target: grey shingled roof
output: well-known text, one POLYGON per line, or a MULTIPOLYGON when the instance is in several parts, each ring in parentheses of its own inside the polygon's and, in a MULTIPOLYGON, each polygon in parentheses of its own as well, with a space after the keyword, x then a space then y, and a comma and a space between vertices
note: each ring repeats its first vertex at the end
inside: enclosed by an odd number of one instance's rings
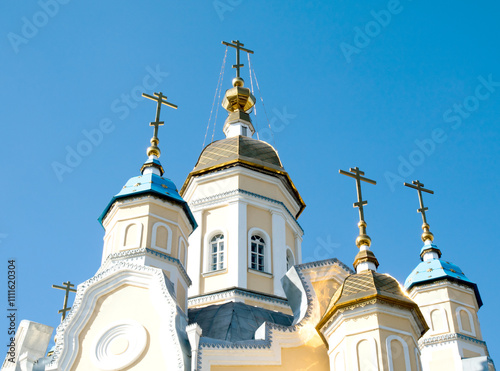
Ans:
POLYGON ((202 328, 202 336, 209 338, 233 342, 248 340, 253 340, 255 332, 265 321, 286 326, 291 326, 293 321, 293 316, 249 305, 239 302, 230 302, 218 305, 213 305, 201 308, 188 309, 189 324, 196 323, 202 328))

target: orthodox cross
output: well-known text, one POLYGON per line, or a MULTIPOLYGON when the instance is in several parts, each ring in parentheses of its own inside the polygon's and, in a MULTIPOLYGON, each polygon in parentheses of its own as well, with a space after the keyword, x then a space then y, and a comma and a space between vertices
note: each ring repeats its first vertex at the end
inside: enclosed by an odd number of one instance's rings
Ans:
POLYGON ((65 290, 65 296, 64 300, 63 309, 59 310, 58 313, 62 313, 62 318, 61 322, 65 319, 66 313, 66 312, 70 310, 72 308, 67 306, 69 294, 69 292, 75 292, 78 290, 73 289, 74 285, 69 281, 63 283, 64 286, 52 285, 52 288, 61 289, 61 290, 65 290))
POLYGON ((419 180, 415 180, 417 181, 412 181, 413 184, 411 184, 404 182, 404 185, 411 188, 416 189, 418 192, 420 207, 417 211, 422 214, 423 222, 424 224, 428 224, 426 218, 426 216, 425 211, 429 210, 428 209, 427 207, 424 207, 422 193, 422 191, 432 194, 434 194, 433 190, 429 190, 424 188, 424 184, 419 182, 419 180))
POLYGON ((352 207, 358 207, 359 213, 360 221, 365 222, 364 218, 364 214, 363 205, 367 205, 367 201, 362 201, 361 184, 361 180, 371 184, 376 185, 376 181, 361 176, 366 174, 357 167, 353 168, 350 168, 348 172, 339 169, 339 173, 356 179, 356 186, 357 192, 358 202, 354 203, 352 207))
POLYGON ((178 106, 167 101, 167 97, 162 94, 162 92, 158 93, 154 92, 154 96, 144 93, 142 93, 142 96, 155 101, 157 102, 157 108, 155 122, 151 122, 149 126, 154 126, 154 133, 153 138, 157 138, 158 132, 158 126, 160 126, 164 125, 164 122, 160 121, 160 117, 161 105, 163 104, 172 108, 176 109, 179 107, 178 106))
POLYGON ((237 77, 240 77, 240 67, 244 67, 244 64, 240 64, 240 50, 242 50, 250 54, 251 54, 255 53, 249 49, 243 48, 244 44, 239 42, 239 40, 234 41, 234 40, 231 42, 235 44, 232 44, 228 42, 222 41, 222 44, 232 47, 236 48, 236 64, 232 66, 232 68, 236 68, 237 72, 237 77))

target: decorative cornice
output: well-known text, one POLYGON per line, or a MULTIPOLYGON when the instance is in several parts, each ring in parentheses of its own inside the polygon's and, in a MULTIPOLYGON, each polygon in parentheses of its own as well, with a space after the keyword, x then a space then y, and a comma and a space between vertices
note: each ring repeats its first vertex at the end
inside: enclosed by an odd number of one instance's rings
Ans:
POLYGON ((172 257, 168 255, 152 249, 148 248, 139 248, 137 249, 128 250, 110 254, 102 265, 102 267, 107 267, 108 263, 109 262, 117 260, 137 258, 146 255, 154 256, 159 257, 172 263, 177 266, 181 274, 186 281, 188 285, 188 287, 191 286, 192 282, 182 264, 179 259, 172 257))
POLYGON ((425 347, 437 344, 453 341, 459 340, 459 339, 478 344, 487 347, 486 342, 475 338, 471 337, 458 333, 453 333, 449 334, 441 335, 423 339, 419 340, 419 346, 421 350, 425 347))
POLYGON ((289 308, 288 301, 280 298, 257 293, 241 289, 235 288, 224 291, 191 298, 188 299, 188 306, 198 305, 212 302, 232 298, 239 296, 246 297, 260 301, 268 302, 289 308))
POLYGON ((229 197, 241 194, 256 198, 281 206, 303 232, 304 231, 294 216, 286 206, 283 202, 274 199, 255 193, 238 188, 238 189, 231 190, 203 198, 197 199, 190 202, 189 205, 191 207, 199 205, 223 200, 229 197))
POLYGON ((412 291, 420 289, 433 288, 437 286, 446 286, 448 285, 457 286, 463 289, 469 290, 473 291, 473 290, 470 285, 464 283, 464 284, 458 282, 454 280, 454 281, 451 280, 447 278, 442 278, 444 279, 437 280, 426 284, 422 284, 413 286, 410 290, 411 293, 412 291))

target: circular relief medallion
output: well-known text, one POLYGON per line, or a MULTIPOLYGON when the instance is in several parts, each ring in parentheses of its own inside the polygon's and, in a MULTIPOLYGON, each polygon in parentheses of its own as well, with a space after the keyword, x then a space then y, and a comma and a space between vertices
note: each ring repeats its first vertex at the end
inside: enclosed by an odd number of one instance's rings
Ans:
POLYGON ((91 359, 95 366, 102 370, 120 370, 130 365, 138 359, 144 351, 147 341, 147 334, 145 329, 139 322, 132 320, 118 321, 109 325, 95 338, 94 343, 91 349, 91 359))

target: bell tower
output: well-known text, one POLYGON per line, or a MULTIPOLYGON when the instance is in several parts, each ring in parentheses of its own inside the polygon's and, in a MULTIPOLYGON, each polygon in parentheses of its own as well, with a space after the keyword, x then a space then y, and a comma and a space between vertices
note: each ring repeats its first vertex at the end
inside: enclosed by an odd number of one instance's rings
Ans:
POLYGON ((305 205, 300 195, 283 166, 276 150, 268 143, 252 138, 255 131, 250 115, 256 101, 250 89, 244 86, 244 81, 240 75, 240 51, 253 54, 251 50, 244 48, 244 44, 238 40, 231 42, 222 42, 225 46, 236 48, 236 76, 232 81, 232 87, 226 91, 222 104, 228 113, 223 129, 226 138, 213 142, 204 148, 193 170, 188 176, 180 193, 188 203, 199 227, 189 238, 189 260, 188 271, 193 283, 189 292, 189 308, 229 302, 241 302, 291 314, 280 280, 291 265, 301 263, 301 246, 303 231, 297 220, 305 205))
POLYGON ((423 246, 420 252, 421 261, 408 277, 405 282, 405 287, 409 294, 410 298, 418 304, 431 329, 419 341, 422 354, 422 365, 424 370, 494 370, 493 362, 489 357, 487 346, 482 337, 477 310, 482 306, 482 302, 477 285, 470 280, 457 265, 443 259, 441 251, 434 242, 434 235, 431 233, 426 214, 428 208, 424 207, 422 191, 433 195, 431 190, 424 188, 424 184, 416 180, 411 183, 404 183, 404 185, 417 190, 418 194, 420 207, 417 211, 422 214, 423 223, 422 227, 423 231, 421 238, 423 242, 423 246))

